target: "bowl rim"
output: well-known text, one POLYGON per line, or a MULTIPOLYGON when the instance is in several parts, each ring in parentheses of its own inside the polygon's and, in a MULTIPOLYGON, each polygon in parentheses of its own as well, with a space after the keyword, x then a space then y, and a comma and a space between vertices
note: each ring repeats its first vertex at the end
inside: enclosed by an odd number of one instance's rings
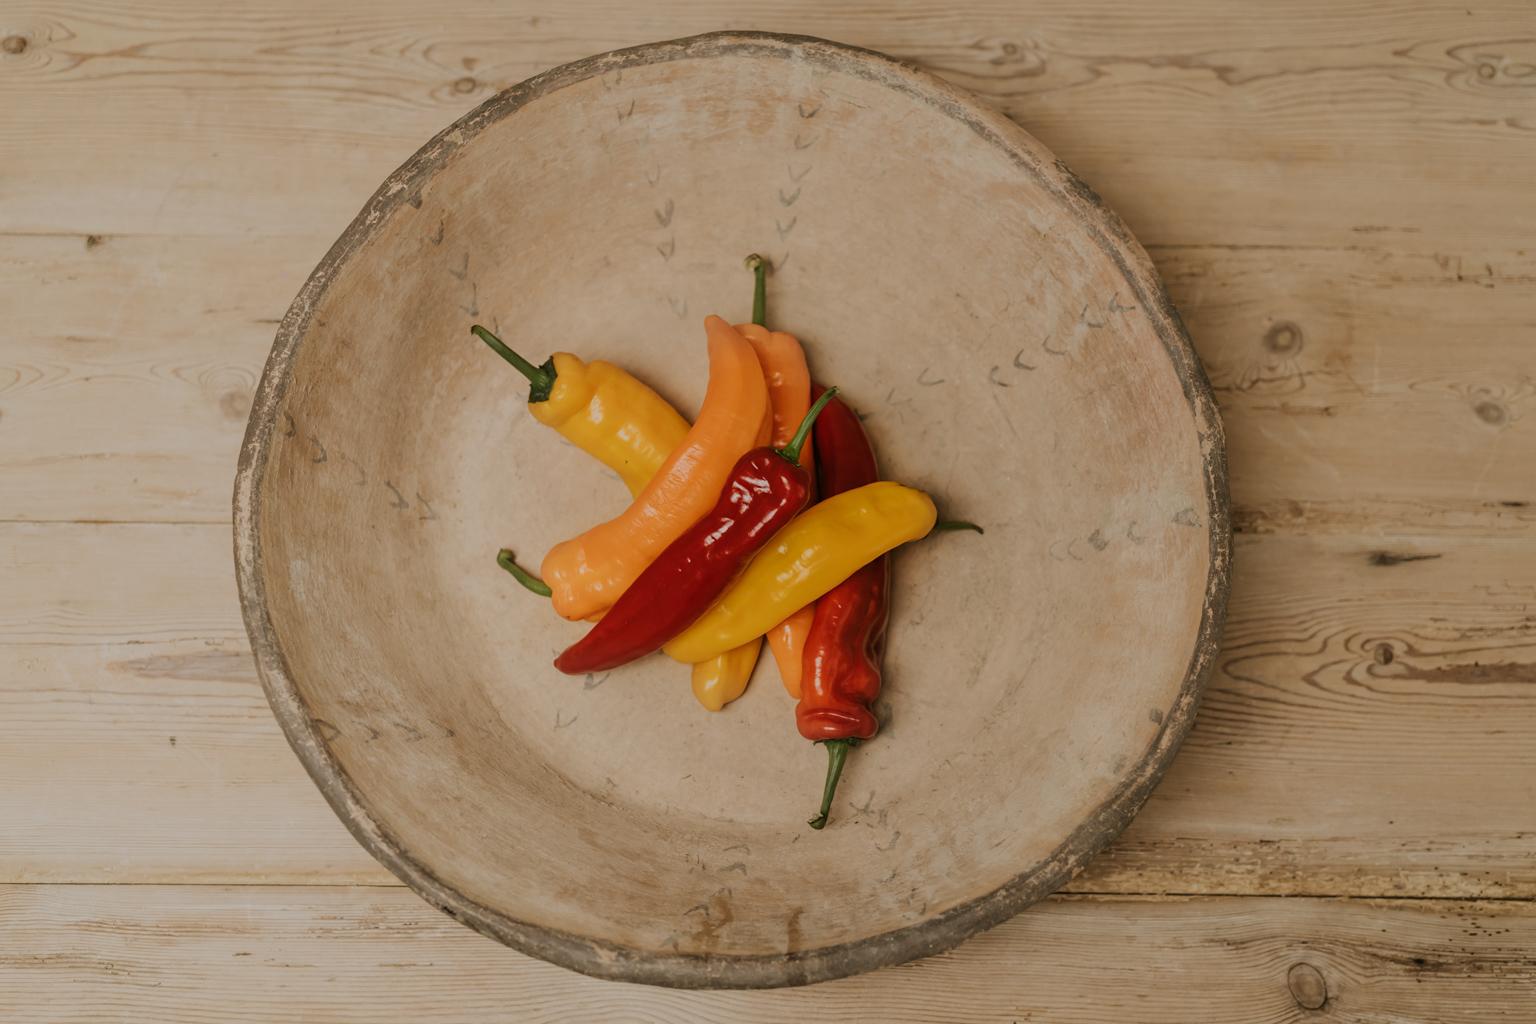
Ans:
POLYGON ((1217 652, 1230 588, 1231 534, 1224 433, 1209 382, 1181 321, 1145 251, 1101 198, 1022 128, 969 93, 914 65, 874 51, 810 36, 728 30, 620 49, 561 65, 500 92, 436 135, 386 179, 309 276, 280 323, 255 396, 239 458, 233 497, 235 563, 242 612, 264 690, 287 740, 332 808, 363 847, 420 896, 458 921, 522 952, 595 977, 681 988, 771 988, 831 980, 941 952, 1013 916, 1063 886, 1127 826, 1164 773, 1191 725, 1217 652), (785 58, 878 82, 967 126, 1055 196, 1117 266, 1158 333, 1189 404, 1202 451, 1210 564, 1199 628, 1182 683, 1145 755, 1123 771, 1118 787, 1051 854, 991 892, 911 925, 841 944, 780 954, 735 956, 650 952, 520 921, 465 896, 433 875, 377 819, 327 746, 326 723, 310 715, 289 670, 280 637, 268 613, 260 536, 260 495, 293 365, 313 312, 342 267, 392 213, 405 203, 418 203, 421 188, 441 166, 482 131, 536 99, 587 79, 650 64, 731 56, 785 58))

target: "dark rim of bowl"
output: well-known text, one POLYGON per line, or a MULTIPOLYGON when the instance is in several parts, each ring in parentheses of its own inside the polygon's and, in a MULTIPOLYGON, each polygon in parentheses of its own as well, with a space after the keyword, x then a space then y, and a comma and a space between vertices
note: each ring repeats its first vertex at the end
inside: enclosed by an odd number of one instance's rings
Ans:
POLYGON ((683 988, 760 988, 799 985, 843 977, 941 952, 1011 917, 1064 885, 1124 829, 1158 782, 1190 728, 1216 654, 1229 591, 1231 542, 1224 434, 1208 380, 1153 264, 1122 222, 1095 193, 1021 128, 965 92, 908 63, 876 52, 812 37, 755 32, 719 32, 613 51, 554 68, 499 93, 440 133, 389 176, 313 271, 280 324, 255 397, 240 456, 234 490, 235 560, 243 614, 265 692, 288 741, 336 813, 366 850, 422 897, 458 921, 515 949, 595 977, 683 988), (438 879, 374 818, 311 718, 288 670, 279 636, 267 611, 260 533, 259 494, 293 361, 317 303, 349 258, 400 205, 412 201, 438 168, 485 129, 530 102, 581 81, 647 64, 731 56, 784 58, 876 82, 961 122, 1042 186, 1080 223, 1119 270, 1160 336, 1190 407, 1203 453, 1210 565, 1201 620, 1182 684, 1156 735, 1139 761, 1126 769, 1117 789, 1048 856, 995 890, 915 924, 843 944, 774 955, 731 956, 641 951, 516 920, 470 899, 438 879))

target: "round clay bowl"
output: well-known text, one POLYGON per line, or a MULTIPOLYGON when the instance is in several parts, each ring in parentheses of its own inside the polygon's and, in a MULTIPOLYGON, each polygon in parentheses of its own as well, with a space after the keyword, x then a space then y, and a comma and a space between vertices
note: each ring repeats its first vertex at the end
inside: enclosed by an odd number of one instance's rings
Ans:
POLYGON ((433 140, 387 181, 310 277, 281 325, 255 404, 235 490, 237 561, 244 611, 269 698, 292 745, 343 821, 374 855, 431 903, 512 947, 592 975, 685 987, 774 987, 832 978, 944 950, 1055 890, 1124 827, 1160 776, 1192 720, 1225 605, 1229 543, 1221 426, 1198 361, 1144 253, 1097 197, 1020 128, 944 81, 877 54, 808 38, 732 33, 645 46, 565 65, 496 96, 433 140), (659 655, 595 678, 562 677, 550 660, 586 627, 562 621, 495 566, 497 547, 512 546, 530 566, 554 543, 620 511, 630 499, 617 479, 528 415, 524 382, 468 333, 484 321, 537 362, 556 349, 622 363, 692 416, 706 384, 704 315, 748 318, 751 282, 741 258, 755 249, 773 258, 769 321, 804 340, 818 381, 837 385, 864 415, 887 476, 930 491, 946 513, 984 523, 987 534, 940 534, 899 551, 879 737, 853 752, 829 828, 809 831, 827 758, 795 732, 792 706, 766 653, 747 696, 715 715, 694 703, 686 668, 659 655))

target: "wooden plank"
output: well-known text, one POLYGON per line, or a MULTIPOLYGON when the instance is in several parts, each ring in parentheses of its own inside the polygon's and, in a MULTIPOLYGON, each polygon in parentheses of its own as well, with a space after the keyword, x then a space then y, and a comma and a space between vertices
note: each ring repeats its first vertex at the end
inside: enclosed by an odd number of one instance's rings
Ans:
MULTIPOLYGON (((1406 252, 1381 249, 1166 247, 1152 250, 1211 375, 1227 426, 1236 524, 1239 531, 1536 536, 1536 486, 1528 468, 1536 459, 1536 352, 1527 335, 1536 317, 1536 256, 1528 251, 1406 252)), ((329 242, 321 237, 206 238, 108 237, 89 245, 81 237, 0 237, 0 307, 11 310, 0 355, 0 473, 0 519, 227 522, 230 482, 251 394, 276 325, 305 274, 329 242)), ((1023 359, 1038 339, 1022 338, 1023 359)))
MULTIPOLYGON (((96 649, 106 646, 133 647, 178 640, 243 641, 245 636, 236 599, 228 530, 221 526, 173 525, 44 525, 0 524, 0 570, 7 585, 0 588, 0 645, 96 649)), ((13 684, 25 674, 8 673, 5 678, 13 684)))
POLYGON ((1426 540, 1386 545, 1350 538, 1250 537, 1237 544, 1232 600, 1221 654, 1193 731, 1147 807, 1117 843, 1072 884, 1080 891, 1265 892, 1296 894, 1536 896, 1536 747, 1528 741, 1536 721, 1536 588, 1520 563, 1529 564, 1529 542, 1426 540))
POLYGON ((448 10, 397 0, 362 6, 275 0, 255 5, 102 4, 55 0, 11 12, 11 30, 28 45, 0 66, 10 99, 0 132, 7 151, 6 188, 0 191, 0 229, 25 232, 252 234, 319 231, 334 237, 384 175, 437 130, 497 90, 549 66, 605 49, 725 27, 778 27, 828 36, 918 61, 1001 106, 1084 175, 1149 243, 1347 244, 1373 234, 1424 239, 1439 247, 1524 246, 1536 221, 1521 168, 1535 153, 1528 3, 1506 0, 1456 10, 1421 4, 1315 0, 1246 11, 1235 24, 1220 0, 1181 0, 1141 11, 1116 0, 973 3, 963 15, 934 0, 907 5, 897 18, 881 7, 739 0, 678 9, 659 22, 652 11, 606 0, 560 6, 460 1, 448 10))
POLYGON ((1513 902, 1284 900, 1257 898, 1174 900, 1054 899, 942 956, 809 988, 752 992, 684 992, 597 981, 521 956, 469 931, 401 889, 312 887, 14 886, 0 889, 6 928, 0 935, 0 1004, 9 1019, 65 1024, 101 1021, 144 1024, 302 1020, 308 1024, 534 1022, 588 1020, 654 1022, 729 1020, 745 1024, 803 1018, 861 1022, 916 1021, 960 1024, 1134 1020, 1141 1024, 1246 1021, 1274 1024, 1313 1019, 1321 1009, 1333 1019, 1356 1021, 1477 1021, 1524 1018, 1536 976, 1536 906, 1513 902))
POLYGON ((1459 253, 1354 247, 1347 249, 1237 249, 1210 247, 1152 251, 1208 371, 1227 427, 1235 526, 1240 531, 1304 530, 1382 535, 1470 531, 1531 536, 1536 522, 1536 426, 1526 418, 1536 409, 1536 352, 1529 339, 1536 316, 1536 258, 1527 251, 1459 253))
POLYGON ((235 461, 257 381, 280 316, 329 242, 320 238, 228 240, 0 236, 0 304, 10 312, 0 331, 0 475, 0 519, 228 522, 235 461))
POLYGON ((0 707, 5 717, 0 767, 6 782, 0 801, 0 876, 9 881, 228 881, 299 884, 319 880, 335 883, 395 884, 395 880, 348 835, 287 746, 260 690, 248 648, 243 639, 184 640, 93 645, 25 644, 3 648, 15 669, 0 681, 0 707))
MULTIPOLYGON (((1197 724, 1169 774, 1130 830, 1071 887, 1080 892, 1481 896, 1536 897, 1536 749, 1528 740, 1536 731, 1536 591, 1527 574, 1529 542, 1451 537, 1382 543, 1354 538, 1262 535, 1241 540, 1225 647, 1197 724)), ((15 667, 0 676, 0 847, 0 881, 390 882, 332 817, 278 734, 246 654, 233 592, 227 530, 216 526, 0 525, 0 641, 15 667)))
POLYGON ((0 818, 0 877, 10 881, 142 881, 146 879, 371 882, 394 882, 347 834, 288 748, 262 694, 236 604, 228 528, 220 526, 26 526, 0 525, 0 646, 7 668, 0 677, 0 818))

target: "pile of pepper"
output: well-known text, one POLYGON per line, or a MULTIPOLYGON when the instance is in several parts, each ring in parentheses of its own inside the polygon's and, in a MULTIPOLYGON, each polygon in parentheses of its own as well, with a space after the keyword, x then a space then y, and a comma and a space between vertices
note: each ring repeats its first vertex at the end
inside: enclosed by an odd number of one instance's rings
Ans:
POLYGON ((744 693, 766 637, 787 692, 797 700, 796 721, 801 736, 826 746, 829 755, 822 804, 812 828, 824 827, 848 750, 879 729, 871 707, 879 695, 890 586, 889 551, 938 529, 981 529, 963 521, 938 523, 934 502, 921 491, 879 479, 874 452, 857 415, 831 388, 813 386, 803 348, 794 336, 765 329, 767 262, 754 254, 746 260, 754 275, 753 322, 733 326, 715 315, 705 319, 710 379, 699 414, 692 426, 652 389, 611 363, 557 353, 536 367, 479 324, 471 331, 528 379, 530 414, 618 473, 634 497, 624 513, 550 549, 537 577, 518 566, 511 551, 502 549, 496 560, 526 588, 549 599, 559 616, 594 623, 588 633, 555 658, 555 667, 568 675, 610 670, 659 650, 692 667, 692 693, 705 708, 717 712, 744 693))

